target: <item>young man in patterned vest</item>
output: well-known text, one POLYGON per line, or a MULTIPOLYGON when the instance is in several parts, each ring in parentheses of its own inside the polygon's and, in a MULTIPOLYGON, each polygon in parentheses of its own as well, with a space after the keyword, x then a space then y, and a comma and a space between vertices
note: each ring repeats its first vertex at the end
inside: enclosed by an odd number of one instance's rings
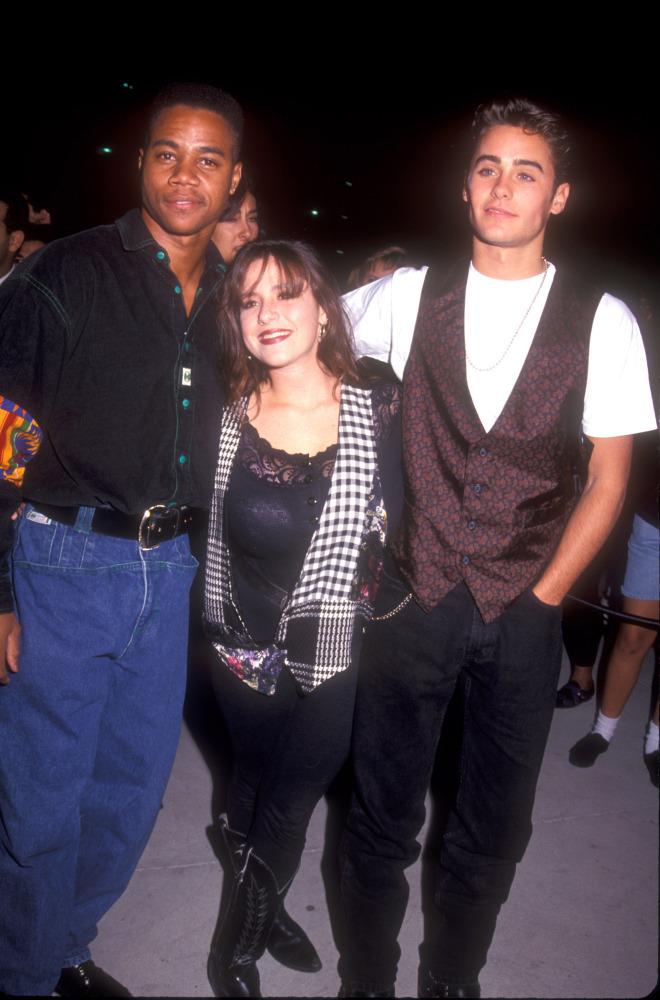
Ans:
POLYGON ((393 996, 399 950, 397 940, 409 893, 403 869, 417 859, 426 796, 444 711, 458 685, 464 712, 458 789, 443 837, 434 886, 434 908, 420 949, 419 996, 479 997, 479 981, 498 915, 530 837, 535 790, 551 720, 562 649, 560 625, 562 598, 605 541, 620 511, 625 492, 633 434, 655 427, 644 354, 636 321, 622 301, 584 288, 542 256, 549 216, 562 214, 571 190, 566 176, 567 138, 557 118, 522 99, 480 107, 474 120, 474 146, 463 190, 473 234, 471 263, 448 275, 429 269, 403 269, 346 297, 353 317, 358 351, 389 362, 403 381, 403 430, 406 503, 372 623, 367 629, 355 727, 355 791, 343 847, 342 890, 348 926, 340 963, 343 996, 393 996), (572 482, 572 451, 581 431, 593 443, 586 484, 577 503, 572 482))

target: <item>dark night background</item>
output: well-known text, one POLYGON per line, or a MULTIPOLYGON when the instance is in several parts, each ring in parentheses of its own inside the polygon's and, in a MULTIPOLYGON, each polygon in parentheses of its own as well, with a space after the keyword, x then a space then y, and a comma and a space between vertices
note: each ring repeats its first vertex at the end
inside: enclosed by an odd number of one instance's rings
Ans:
MULTIPOLYGON (((499 73, 482 68, 478 75, 436 67, 422 51, 417 68, 395 69, 387 57, 372 53, 369 64, 354 61, 355 49, 331 65, 327 53, 307 53, 304 64, 296 63, 295 52, 268 69, 262 57, 251 60, 219 53, 215 59, 152 60, 160 69, 150 73, 113 55, 97 61, 91 69, 61 60, 56 71, 29 76, 3 104, 2 174, 51 208, 61 234, 113 219, 138 202, 138 185, 135 164, 147 103, 161 84, 173 80, 201 79, 224 87, 242 103, 246 118, 244 157, 255 175, 262 220, 268 235, 304 238, 315 244, 343 284, 349 271, 362 257, 388 242, 405 245, 421 263, 469 248, 469 240, 460 193, 464 155, 463 139, 475 105, 496 93, 519 93, 564 114, 577 142, 573 191, 564 217, 551 221, 547 247, 550 258, 579 268, 622 296, 657 287, 659 201, 653 64, 641 53, 629 52, 625 72, 604 72, 573 65, 571 52, 550 71, 542 52, 526 71, 499 73)), ((407 50, 413 67, 416 53, 407 50)))

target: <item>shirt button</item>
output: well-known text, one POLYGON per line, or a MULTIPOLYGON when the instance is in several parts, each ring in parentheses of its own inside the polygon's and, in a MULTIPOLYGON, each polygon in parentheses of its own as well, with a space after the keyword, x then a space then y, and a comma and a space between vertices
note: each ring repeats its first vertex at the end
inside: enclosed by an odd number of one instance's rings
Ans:
POLYGON ((178 460, 180 465, 185 465, 185 464, 187 460, 187 456, 184 454, 180 454, 178 460))
POLYGON ((181 294, 181 288, 178 284, 174 286, 174 291, 177 295, 181 294))
POLYGON ((470 520, 467 526, 469 530, 474 530, 476 527, 476 523, 474 520, 470 520))
POLYGON ((190 400, 186 398, 182 400, 182 406, 185 410, 186 409, 190 406, 190 400))
POLYGON ((479 455, 482 457, 486 457, 488 453, 487 449, 485 447, 481 447, 479 450, 479 455))
POLYGON ((308 505, 316 505, 318 502, 318 498, 314 497, 315 496, 310 496, 307 500, 308 505))
POLYGON ((463 565, 467 566, 470 562, 470 557, 466 555, 464 555, 461 560, 463 565))
POLYGON ((165 251, 161 250, 160 250, 155 254, 156 258, 160 261, 162 261, 166 259, 166 255, 165 251))

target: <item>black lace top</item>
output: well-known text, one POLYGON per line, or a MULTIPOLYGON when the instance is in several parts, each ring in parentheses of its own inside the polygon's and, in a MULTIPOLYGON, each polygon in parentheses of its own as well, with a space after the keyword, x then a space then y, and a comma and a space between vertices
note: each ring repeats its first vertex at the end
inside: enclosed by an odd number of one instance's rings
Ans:
MULTIPOLYGON (((247 421, 244 426, 225 502, 227 538, 232 561, 232 578, 238 606, 250 634, 259 642, 268 642, 273 638, 281 612, 281 603, 294 587, 329 491, 337 449, 336 443, 314 456, 287 453, 270 445, 247 421)), ((400 396, 397 386, 387 383, 374 389, 374 416, 378 442, 389 437, 393 427, 399 420, 400 396)), ((393 459, 398 466, 398 446, 393 459)))

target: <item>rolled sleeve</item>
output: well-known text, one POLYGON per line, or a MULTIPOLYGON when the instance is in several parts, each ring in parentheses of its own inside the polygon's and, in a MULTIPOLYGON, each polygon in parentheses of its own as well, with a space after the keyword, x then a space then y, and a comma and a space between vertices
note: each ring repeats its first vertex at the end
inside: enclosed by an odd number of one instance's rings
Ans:
POLYGON ((392 274, 348 293, 342 297, 353 329, 357 357, 366 356, 390 363, 398 378, 402 377, 409 352, 415 327, 423 283, 428 267, 418 268, 400 268, 392 274))
POLYGON ((594 438, 622 436, 652 430, 657 427, 643 342, 637 322, 633 314, 623 302, 611 295, 603 294, 595 314, 591 334, 588 372, 582 424, 584 434, 594 438))

